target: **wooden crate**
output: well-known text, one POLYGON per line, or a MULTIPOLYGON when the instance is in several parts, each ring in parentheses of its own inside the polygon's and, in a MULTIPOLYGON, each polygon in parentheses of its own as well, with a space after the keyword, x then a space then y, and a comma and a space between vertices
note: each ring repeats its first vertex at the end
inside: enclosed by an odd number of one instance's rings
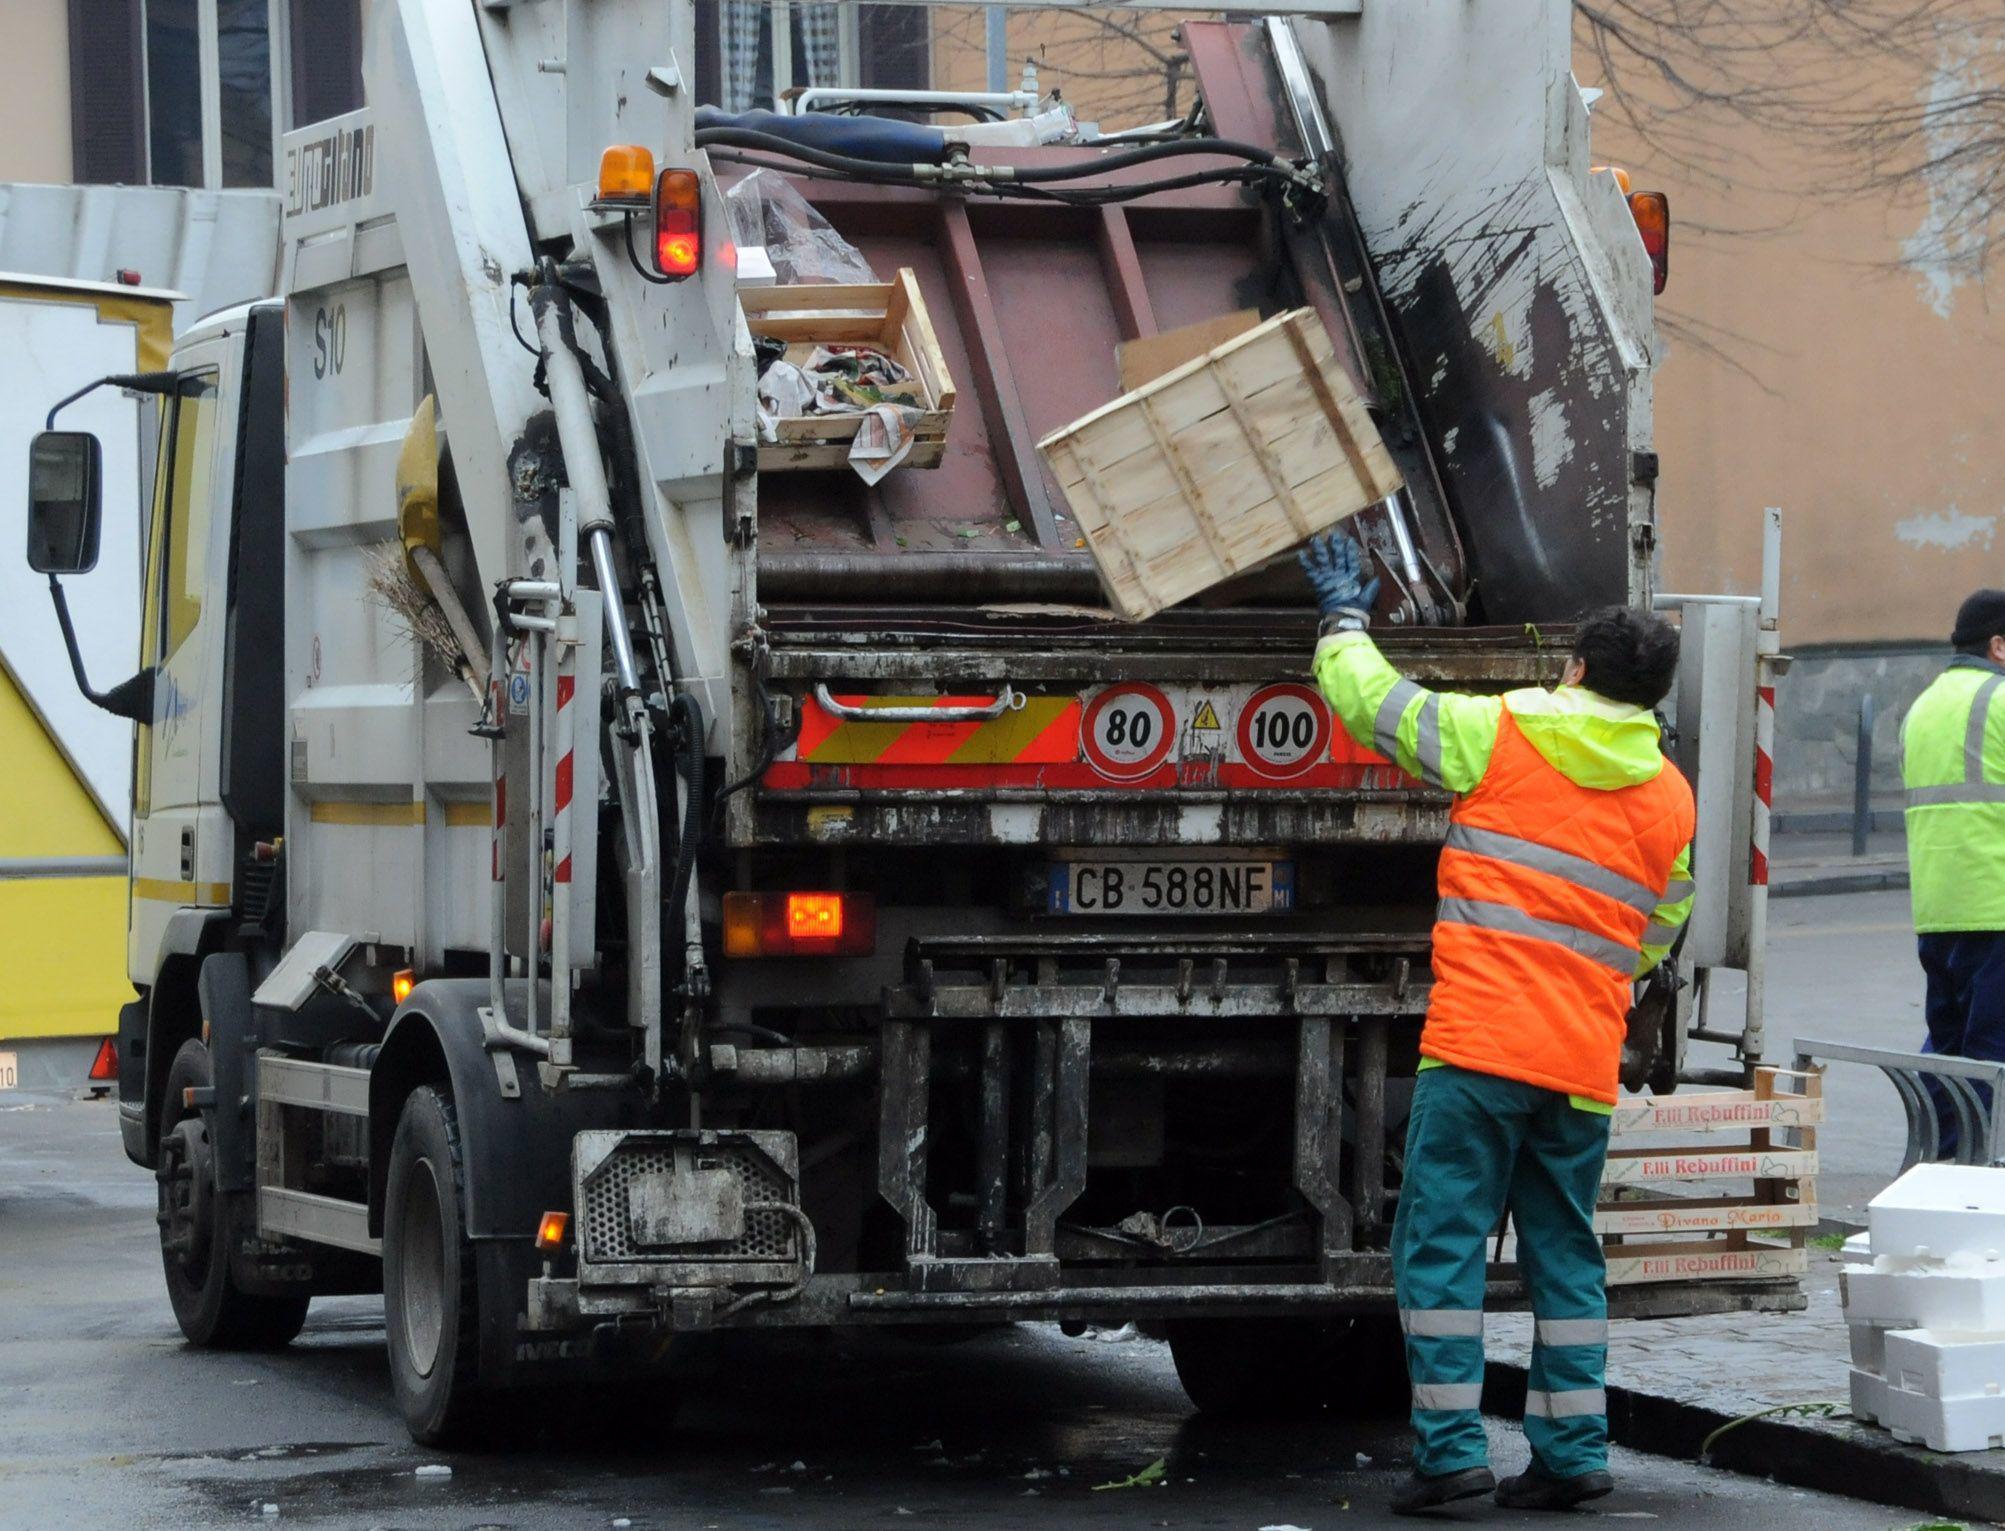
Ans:
POLYGON ((1608 1285, 1729 1278, 1780 1279, 1803 1275, 1807 1268, 1806 1233, 1818 1221, 1816 1128, 1824 1116, 1820 1073, 1762 1068, 1752 1089, 1624 1101, 1611 1118, 1611 1143, 1594 1227, 1605 1238, 1608 1285), (1677 1195, 1668 1185, 1717 1180, 1751 1183, 1752 1190, 1696 1195, 1677 1195), (1637 1138, 1667 1134, 1698 1139, 1689 1146, 1638 1145, 1637 1138), (1641 1196, 1608 1193, 1645 1188, 1641 1196))
MULTIPOLYGON (((900 468, 934 468, 941 462, 956 393, 913 270, 902 267, 890 283, 850 285, 806 284, 740 288, 738 301, 752 335, 788 342, 787 360, 802 365, 818 343, 863 344, 878 347, 904 367, 913 380, 911 402, 923 408, 914 446, 900 468)), ((780 419, 777 425, 778 442, 760 444, 758 465, 761 472, 845 467, 861 416, 818 415, 780 419)))
POLYGON ((1279 555, 1398 490, 1402 480, 1316 314, 1303 308, 1268 320, 1044 438, 1038 447, 1095 559, 1110 605, 1134 622, 1279 555))

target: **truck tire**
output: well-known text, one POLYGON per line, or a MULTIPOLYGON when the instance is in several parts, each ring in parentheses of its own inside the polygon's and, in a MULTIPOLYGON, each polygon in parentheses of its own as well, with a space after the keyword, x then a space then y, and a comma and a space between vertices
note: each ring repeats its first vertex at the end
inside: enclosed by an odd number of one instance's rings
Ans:
POLYGON ((442 1087, 420 1086, 405 1101, 392 1142, 387 1177, 383 1235, 385 1321, 393 1387, 412 1439, 422 1445, 440 1446, 461 1443, 482 1423, 486 1398, 478 1382, 479 1301, 473 1247, 466 1233, 463 1154, 457 1116, 451 1097, 442 1087))
POLYGON ((1193 1405, 1206 1416, 1234 1419, 1284 1419, 1332 1414, 1349 1418, 1377 1418, 1404 1413, 1409 1394, 1398 1321, 1386 1314, 1324 1320, 1262 1318, 1177 1320, 1168 1325, 1168 1340, 1179 1379, 1193 1405))
POLYGON ((210 1055, 202 1041, 190 1039, 177 1051, 166 1076, 161 1117, 164 1125, 157 1160, 158 1218, 165 1283, 177 1322, 187 1340, 198 1347, 231 1350, 282 1349, 301 1331, 310 1303, 307 1294, 256 1295, 242 1291, 231 1278, 229 1252, 234 1234, 248 1226, 246 1199, 220 1192, 207 1124, 198 1109, 183 1104, 189 1089, 208 1089, 212 1080, 210 1055))

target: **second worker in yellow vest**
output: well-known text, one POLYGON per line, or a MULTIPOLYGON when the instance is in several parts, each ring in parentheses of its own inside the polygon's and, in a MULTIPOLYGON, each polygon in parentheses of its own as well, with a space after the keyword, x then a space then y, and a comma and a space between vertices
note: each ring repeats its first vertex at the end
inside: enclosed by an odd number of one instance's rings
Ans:
MULTIPOLYGON (((2005 591, 1978 590, 1961 604, 1950 640, 1955 652, 1942 674, 1921 694, 1903 721, 1901 734, 1912 908, 1919 958, 1926 980, 1926 1052, 2005 1061, 2005 697, 2005 591)), ((1938 1110, 1938 1154, 1949 1159, 1960 1147, 1956 1115, 1944 1088, 1931 1078, 1927 1085, 1938 1110)))

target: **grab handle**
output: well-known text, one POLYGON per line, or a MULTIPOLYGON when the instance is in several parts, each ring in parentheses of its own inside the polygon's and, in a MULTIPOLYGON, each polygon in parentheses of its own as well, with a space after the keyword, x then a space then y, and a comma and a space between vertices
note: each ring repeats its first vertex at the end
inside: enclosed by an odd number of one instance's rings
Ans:
POLYGON ((831 694, 826 683, 817 683, 814 694, 817 705, 830 715, 845 722, 916 723, 955 723, 988 721, 1024 707, 1028 699, 1005 682, 995 700, 990 703, 943 707, 906 706, 862 707, 838 702, 831 694))

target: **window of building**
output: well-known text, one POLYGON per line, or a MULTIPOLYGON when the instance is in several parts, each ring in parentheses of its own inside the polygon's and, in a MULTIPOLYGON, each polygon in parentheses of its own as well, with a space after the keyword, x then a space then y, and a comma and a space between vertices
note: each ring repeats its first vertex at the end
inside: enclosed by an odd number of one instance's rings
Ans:
POLYGON ((149 136, 149 180, 156 185, 200 187, 205 184, 201 53, 196 0, 145 0, 144 18, 149 136))
MULTIPOLYGON (((70 52, 74 181, 87 184, 120 183, 204 188, 272 186, 275 134, 270 0, 69 0, 70 52)), ((315 9, 340 10, 339 0, 314 0, 315 9)))
POLYGON ((223 187, 270 187, 273 183, 272 56, 268 0, 215 0, 217 33, 218 127, 223 187))
POLYGON ((357 110, 364 104, 362 73, 362 8, 360 0, 289 0, 291 110, 289 124, 292 129, 357 110))
POLYGON ((698 100, 730 110, 773 109, 786 91, 798 86, 835 85, 922 89, 929 83, 929 13, 925 7, 900 4, 841 5, 822 0, 776 3, 772 0, 721 0, 697 8, 697 75, 698 100))
POLYGON ((139 0, 68 0, 69 37, 91 39, 91 46, 70 48, 73 180, 90 184, 143 184, 147 181, 146 165, 144 45, 139 0))

